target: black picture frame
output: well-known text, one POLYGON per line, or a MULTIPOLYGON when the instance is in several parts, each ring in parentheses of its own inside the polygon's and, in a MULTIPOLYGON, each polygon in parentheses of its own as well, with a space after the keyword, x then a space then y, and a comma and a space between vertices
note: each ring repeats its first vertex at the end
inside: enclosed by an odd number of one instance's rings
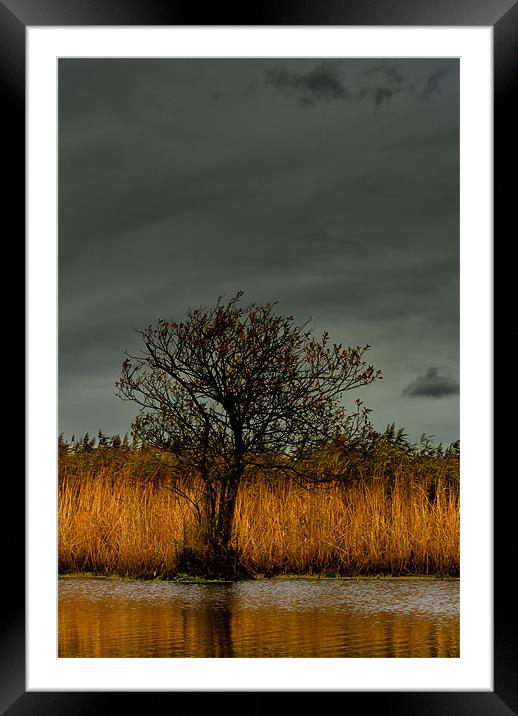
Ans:
MULTIPOLYGON (((516 77, 518 73, 518 2, 514 0, 480 0, 476 2, 461 0, 414 0, 410 3, 398 0, 316 0, 312 3, 283 2, 241 5, 238 11, 216 3, 203 8, 193 3, 158 0, 0 0, 0 94, 2 98, 4 130, 4 175, 9 181, 4 193, 4 216, 12 217, 9 246, 24 246, 25 226, 25 33, 27 26, 122 25, 299 25, 402 26, 491 26, 494 34, 494 213, 503 240, 503 227, 513 227, 515 183, 506 179, 508 171, 516 168, 515 129, 511 103, 516 97, 516 77)), ((504 477, 505 487, 494 481, 494 506, 499 518, 494 520, 494 691, 409 692, 345 692, 341 705, 350 708, 358 698, 362 708, 376 709, 389 714, 457 714, 518 714, 518 678, 515 601, 506 581, 507 560, 516 541, 513 520, 502 518, 503 502, 514 504, 512 480, 504 477)), ((25 562, 24 508, 25 504, 24 484, 20 474, 17 480, 7 479, 5 502, 13 514, 8 540, 4 537, 7 550, 4 620, 0 645, 0 711, 11 716, 26 714, 85 714, 110 712, 121 707, 121 697, 130 697, 130 705, 138 709, 176 703, 179 692, 25 692, 25 583, 19 566, 25 562)), ((224 705, 225 694, 217 691, 215 705, 224 705)))

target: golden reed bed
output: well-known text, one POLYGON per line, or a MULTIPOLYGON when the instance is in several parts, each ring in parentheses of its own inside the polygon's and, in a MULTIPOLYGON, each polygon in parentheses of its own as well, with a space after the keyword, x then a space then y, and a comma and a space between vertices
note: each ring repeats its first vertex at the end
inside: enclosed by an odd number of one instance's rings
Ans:
MULTIPOLYGON (((321 486, 309 491, 291 482, 273 482, 261 477, 241 487, 234 524, 233 543, 238 549, 244 566, 254 575, 311 574, 351 576, 358 575, 420 575, 459 576, 459 505, 458 490, 449 489, 447 483, 436 482, 433 497, 419 476, 395 471, 389 491, 387 481, 374 475, 341 487, 335 485, 321 486)), ((66 468, 59 470, 59 573, 81 572, 138 577, 167 576, 174 574, 177 557, 184 546, 190 547, 196 543, 196 521, 190 502, 174 493, 167 479, 143 481, 135 473, 135 468, 130 465, 115 472, 108 467, 76 469, 68 473, 66 468)))

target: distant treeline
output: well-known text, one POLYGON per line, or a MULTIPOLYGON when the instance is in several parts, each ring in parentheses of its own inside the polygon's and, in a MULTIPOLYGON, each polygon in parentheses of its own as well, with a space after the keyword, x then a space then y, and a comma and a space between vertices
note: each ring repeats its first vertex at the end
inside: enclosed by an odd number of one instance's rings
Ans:
MULTIPOLYGON (((410 443, 404 431, 391 423, 384 432, 375 434, 369 442, 351 446, 341 451, 331 449, 313 456, 308 467, 316 484, 330 482, 346 486, 356 482, 384 482, 388 492, 396 479, 402 482, 417 484, 433 499, 437 491, 446 489, 458 494, 460 478, 460 442, 456 441, 447 446, 432 444, 432 439, 424 434, 418 443, 410 443)), ((160 483, 164 481, 172 485, 177 481, 197 477, 183 474, 174 456, 167 452, 118 434, 107 436, 101 430, 96 437, 87 433, 78 439, 73 435, 69 443, 61 433, 58 442, 59 470, 60 479, 66 474, 69 479, 81 479, 85 474, 94 475, 107 469, 114 479, 130 475, 132 481, 160 483)), ((245 483, 253 482, 257 479, 268 482, 283 482, 288 479, 274 470, 255 468, 247 473, 245 483)))
MULTIPOLYGON (((432 444, 432 437, 423 434, 418 443, 411 443, 402 428, 397 429, 392 422, 383 433, 374 433, 371 440, 362 443, 357 455, 376 457, 381 453, 412 457, 426 457, 434 459, 447 459, 460 456, 460 440, 456 441, 447 446, 432 444)), ((63 432, 59 434, 58 445, 60 452, 60 456, 69 453, 89 453, 99 449, 108 449, 126 451, 146 451, 150 449, 140 441, 128 437, 128 432, 122 437, 118 434, 109 436, 99 430, 97 436, 91 436, 88 432, 78 439, 74 433, 69 441, 66 440, 63 432)), ((350 447, 352 454, 355 448, 350 447)))

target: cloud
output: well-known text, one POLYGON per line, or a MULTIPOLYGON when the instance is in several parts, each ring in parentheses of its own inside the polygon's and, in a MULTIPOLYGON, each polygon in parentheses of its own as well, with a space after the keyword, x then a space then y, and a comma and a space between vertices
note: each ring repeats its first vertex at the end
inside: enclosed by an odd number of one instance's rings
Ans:
POLYGON ((360 101, 366 98, 372 100, 376 107, 384 103, 388 103, 396 92, 394 90, 384 87, 370 87, 363 87, 358 90, 357 97, 360 101))
POLYGON ((357 100, 370 99, 374 102, 375 106, 379 106, 384 103, 388 103, 394 95, 401 93, 405 87, 405 81, 403 75, 394 67, 390 65, 378 65, 368 69, 363 73, 364 77, 369 78, 371 82, 361 85, 356 92, 357 100))
POLYGON ((458 60, 336 59, 253 59, 247 60, 125 60, 67 59, 60 63, 59 142, 59 327, 60 429, 67 433, 125 432, 133 414, 113 394, 113 382, 120 372, 124 351, 137 352, 141 346, 131 327, 141 328, 161 317, 183 318, 187 305, 212 304, 219 296, 243 287, 250 302, 279 301, 279 311, 302 321, 310 317, 316 334, 329 330, 333 340, 349 345, 372 344, 371 361, 384 372, 385 380, 364 397, 383 429, 388 422, 411 426, 416 440, 422 431, 448 443, 458 438, 457 415, 451 409, 452 400, 394 400, 394 396, 431 365, 440 365, 439 374, 458 376, 458 60), (103 380, 104 396, 96 389, 88 399, 89 380, 103 380), (442 80, 437 71, 449 64, 452 70, 442 80), (428 85, 429 99, 419 96, 428 85))
POLYGON ((440 68, 430 74, 422 91, 421 94, 422 97, 427 98, 439 90, 443 79, 447 76, 452 66, 447 66, 449 67, 440 68))
POLYGON ((315 67, 307 72, 299 72, 278 67, 272 67, 266 70, 265 83, 275 87, 295 94, 298 100, 302 105, 313 106, 318 102, 326 102, 350 99, 349 89, 342 83, 338 64, 327 61, 323 61, 315 67))
POLYGON ((265 75, 265 84, 273 86, 279 90, 295 96, 302 106, 313 107, 322 102, 350 101, 354 100, 358 101, 369 100, 377 107, 383 104, 387 104, 397 95, 403 94, 421 99, 427 99, 440 90, 444 79, 451 70, 452 65, 438 68, 417 83, 409 81, 398 68, 390 64, 378 64, 363 71, 356 81, 349 85, 345 84, 341 74, 341 62, 327 60, 321 62, 312 69, 302 72, 278 66, 267 68, 265 75))
POLYGON ((364 73, 364 75, 369 76, 374 76, 378 74, 380 75, 393 84, 397 86, 401 87, 404 81, 403 75, 394 67, 390 65, 378 65, 368 69, 364 73))
POLYGON ((439 375, 436 367, 430 367, 424 375, 419 376, 405 387, 402 394, 410 398, 419 397, 441 398, 447 396, 459 394, 459 383, 455 380, 439 375))

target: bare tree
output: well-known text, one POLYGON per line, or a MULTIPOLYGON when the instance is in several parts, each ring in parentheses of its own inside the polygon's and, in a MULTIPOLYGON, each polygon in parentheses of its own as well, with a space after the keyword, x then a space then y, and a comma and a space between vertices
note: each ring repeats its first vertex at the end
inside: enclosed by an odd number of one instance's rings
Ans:
POLYGON ((145 443, 173 453, 184 474, 196 475, 203 488, 195 504, 208 560, 220 568, 230 553, 233 519, 239 486, 247 470, 256 467, 273 468, 296 479, 311 478, 307 470, 308 461, 319 451, 347 440, 360 440, 370 429, 366 410, 357 399, 355 412, 347 413, 340 400, 343 393, 372 382, 382 374, 364 363, 363 356, 369 346, 350 348, 330 344, 327 333, 319 340, 313 339, 307 323, 297 326, 292 316, 284 317, 275 314, 275 304, 243 306, 240 302, 244 292, 239 292, 225 304, 220 298, 214 307, 189 308, 185 322, 161 320, 138 333, 142 336, 145 348, 140 356, 127 355, 122 367, 122 375, 116 383, 118 395, 139 405, 140 411, 132 426, 133 435, 145 443))

